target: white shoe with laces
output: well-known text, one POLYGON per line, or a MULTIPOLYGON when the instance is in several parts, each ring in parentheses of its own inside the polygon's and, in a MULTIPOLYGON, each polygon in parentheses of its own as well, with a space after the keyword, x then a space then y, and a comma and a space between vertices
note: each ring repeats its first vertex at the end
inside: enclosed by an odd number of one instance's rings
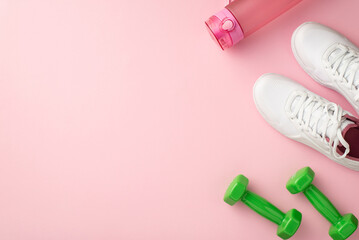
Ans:
POLYGON ((311 92, 299 84, 283 76, 276 74, 265 74, 258 79, 255 84, 253 90, 254 99, 257 109, 268 123, 274 128, 287 137, 307 145, 315 149, 334 161, 351 169, 359 171, 359 142, 357 141, 359 134, 359 120, 354 117, 339 106, 311 92), (353 151, 350 150, 353 145, 353 151))
POLYGON ((302 68, 316 81, 325 86, 337 91, 345 97, 359 114, 359 51, 357 47, 341 34, 330 28, 321 24, 312 22, 307 22, 298 27, 293 34, 292 39, 292 50, 296 59, 302 68))

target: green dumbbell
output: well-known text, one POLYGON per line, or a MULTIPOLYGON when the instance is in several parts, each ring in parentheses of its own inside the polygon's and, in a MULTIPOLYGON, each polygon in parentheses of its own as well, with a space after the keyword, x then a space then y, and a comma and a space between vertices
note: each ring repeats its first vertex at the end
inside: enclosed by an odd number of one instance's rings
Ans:
POLYGON ((281 211, 276 207, 263 198, 247 190, 248 178, 242 175, 238 175, 232 182, 228 188, 225 194, 224 199, 225 202, 232 206, 233 205, 240 200, 257 213, 278 225, 277 235, 283 239, 287 239, 291 237, 295 234, 301 223, 302 215, 300 212, 295 209, 293 209, 285 213, 281 211))
POLYGON ((293 194, 296 194, 302 191, 304 194, 315 208, 332 224, 329 231, 329 235, 335 240, 342 240, 346 239, 356 231, 358 225, 358 221, 356 217, 352 214, 347 214, 342 216, 338 211, 323 193, 317 188, 312 184, 315 174, 313 170, 309 166, 299 170, 296 174, 291 177, 286 186, 289 192, 293 194))

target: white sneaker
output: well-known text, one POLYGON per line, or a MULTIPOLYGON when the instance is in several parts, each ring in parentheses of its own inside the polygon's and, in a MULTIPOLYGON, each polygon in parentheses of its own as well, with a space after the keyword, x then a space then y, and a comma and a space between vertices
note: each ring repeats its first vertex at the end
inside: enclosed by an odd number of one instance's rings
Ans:
POLYGON ((254 99, 257 109, 268 123, 274 128, 287 137, 307 145, 315 149, 334 161, 351 169, 359 171, 359 120, 354 117, 339 106, 311 92, 299 84, 286 77, 276 74, 265 74, 258 79, 255 84, 253 90, 254 99))
POLYGON ((296 59, 303 69, 315 80, 321 84, 337 91, 345 97, 359 114, 359 51, 357 47, 341 34, 326 26, 313 22, 309 22, 303 24, 297 28, 292 37, 292 50, 296 59))

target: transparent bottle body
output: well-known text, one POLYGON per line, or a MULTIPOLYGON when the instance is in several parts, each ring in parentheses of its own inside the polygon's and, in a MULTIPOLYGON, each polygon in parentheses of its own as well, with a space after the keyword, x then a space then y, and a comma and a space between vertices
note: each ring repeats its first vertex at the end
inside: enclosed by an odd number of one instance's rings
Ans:
POLYGON ((236 18, 242 29, 244 34, 244 37, 248 36, 260 28, 276 18, 280 15, 288 10, 303 0, 235 0, 226 6, 226 7, 234 16, 236 18))

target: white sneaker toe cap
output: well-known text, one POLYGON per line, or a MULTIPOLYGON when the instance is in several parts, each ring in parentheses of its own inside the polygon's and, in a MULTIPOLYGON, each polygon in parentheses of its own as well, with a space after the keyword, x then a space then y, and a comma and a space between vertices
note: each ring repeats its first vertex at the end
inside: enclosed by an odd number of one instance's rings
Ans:
POLYGON ((314 69, 318 69, 322 64, 322 57, 327 49, 336 43, 351 44, 345 37, 334 30, 326 26, 313 22, 306 22, 298 27, 293 34, 292 39, 292 49, 295 56, 300 63, 306 67, 314 69))
POLYGON ((288 137, 292 137, 298 134, 298 130, 294 127, 287 115, 285 109, 289 97, 295 90, 306 90, 301 85, 284 76, 270 73, 261 76, 256 82, 253 89, 253 95, 256 106, 258 110, 268 123, 277 130, 288 137))

